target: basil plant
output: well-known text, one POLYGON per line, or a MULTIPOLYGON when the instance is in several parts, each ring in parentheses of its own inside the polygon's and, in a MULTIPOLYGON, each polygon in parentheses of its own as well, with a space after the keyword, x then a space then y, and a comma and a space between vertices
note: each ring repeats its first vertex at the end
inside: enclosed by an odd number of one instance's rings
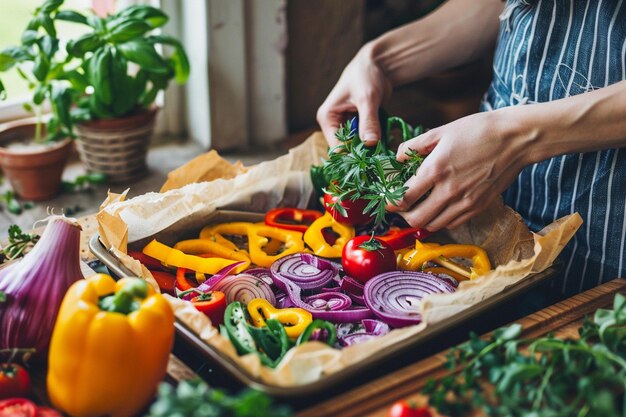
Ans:
MULTIPOLYGON (((41 115, 40 106, 48 99, 52 108, 52 114, 47 127, 47 139, 51 140, 74 135, 74 124, 83 121, 98 119, 123 117, 146 108, 153 104, 158 93, 166 88, 172 79, 181 84, 187 80, 189 73, 189 61, 181 43, 173 37, 161 34, 156 30, 167 23, 169 17, 159 9, 143 5, 131 6, 104 18, 91 14, 87 15, 71 10, 62 10, 63 0, 47 0, 36 9, 22 36, 20 45, 7 48, 0 52, 0 72, 16 67, 20 76, 26 80, 33 92, 32 105, 27 103, 26 108, 41 115), (88 27, 88 32, 61 45, 55 25, 60 20, 88 27), (160 53, 163 48, 172 52, 166 54, 160 53)), ((0 98, 6 96, 4 87, 0 80, 0 98)))

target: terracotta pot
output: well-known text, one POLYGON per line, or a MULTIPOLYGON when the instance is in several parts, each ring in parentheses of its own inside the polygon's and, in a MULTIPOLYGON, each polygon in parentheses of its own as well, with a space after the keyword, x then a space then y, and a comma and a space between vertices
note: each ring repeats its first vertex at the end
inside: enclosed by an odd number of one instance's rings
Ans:
MULTIPOLYGON (((43 149, 35 148, 31 151, 27 149, 15 150, 0 146, 0 164, 5 176, 9 181, 15 193, 23 199, 35 201, 47 200, 53 197, 60 191, 62 174, 71 151, 72 140, 66 139, 43 149)), ((5 145, 10 142, 22 139, 29 139, 34 137, 36 125, 31 122, 15 122, 5 124, 0 131, 0 144, 5 145)))
POLYGON ((77 126, 77 148, 81 159, 89 171, 107 174, 108 182, 119 183, 134 180, 144 176, 147 172, 146 157, 149 144, 154 128, 158 108, 155 107, 123 118, 93 120, 77 126))

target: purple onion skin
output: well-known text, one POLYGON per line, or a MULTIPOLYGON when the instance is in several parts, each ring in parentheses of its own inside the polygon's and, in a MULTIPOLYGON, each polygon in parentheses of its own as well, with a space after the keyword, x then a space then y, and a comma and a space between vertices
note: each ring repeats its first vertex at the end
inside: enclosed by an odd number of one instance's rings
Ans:
POLYGON ((83 277, 80 267, 80 226, 72 221, 61 216, 52 216, 45 230, 37 244, 24 258, 0 271, 0 290, 6 293, 6 302, 0 305, 0 349, 21 348, 36 348, 35 360, 45 359, 56 318, 63 298, 70 285, 83 277))

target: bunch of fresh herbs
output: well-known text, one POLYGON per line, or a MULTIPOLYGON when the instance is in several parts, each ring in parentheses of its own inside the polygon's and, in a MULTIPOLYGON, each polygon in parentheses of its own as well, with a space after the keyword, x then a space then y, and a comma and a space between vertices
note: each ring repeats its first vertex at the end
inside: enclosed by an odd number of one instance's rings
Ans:
POLYGON ((430 403, 442 413, 453 417, 463 415, 473 409, 481 409, 490 416, 581 417, 626 416, 626 298, 619 294, 614 298, 613 310, 597 309, 593 320, 586 318, 579 331, 580 339, 561 339, 550 336, 537 339, 520 339, 522 327, 518 324, 497 330, 486 340, 473 335, 469 341, 450 351, 446 366, 453 371, 460 367, 460 372, 428 383, 423 392, 430 397, 430 403))
MULTIPOLYGON (((405 182, 414 175, 423 161, 424 157, 411 150, 407 153, 408 159, 404 162, 397 161, 396 152, 389 147, 391 140, 389 133, 373 147, 366 146, 357 134, 356 120, 352 119, 340 126, 336 134, 340 144, 330 149, 328 158, 323 164, 323 174, 329 186, 324 191, 339 199, 333 208, 346 217, 345 209, 340 205, 340 201, 363 199, 369 201, 364 212, 371 215, 375 218, 375 224, 380 224, 384 222, 387 204, 398 205, 407 189, 405 182)), ((404 140, 417 135, 421 132, 420 128, 414 130, 400 119, 395 117, 389 119, 387 126, 391 126, 390 122, 401 122, 404 140)))
POLYGON ((157 400, 153 403, 150 409, 149 417, 269 417, 288 417, 292 414, 286 406, 272 405, 272 399, 262 392, 247 389, 236 395, 230 395, 221 390, 211 388, 200 379, 187 381, 182 381, 175 387, 163 382, 159 387, 157 400))

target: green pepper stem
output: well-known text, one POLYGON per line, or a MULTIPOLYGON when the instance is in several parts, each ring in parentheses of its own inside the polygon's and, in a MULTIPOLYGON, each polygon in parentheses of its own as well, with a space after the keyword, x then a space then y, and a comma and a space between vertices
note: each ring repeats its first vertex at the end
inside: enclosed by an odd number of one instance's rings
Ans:
POLYGON ((124 314, 128 314, 139 309, 139 304, 135 298, 142 299, 146 298, 148 291, 147 283, 143 279, 138 278, 130 280, 117 293, 103 297, 100 301, 99 304, 100 309, 104 311, 116 312, 124 314))

